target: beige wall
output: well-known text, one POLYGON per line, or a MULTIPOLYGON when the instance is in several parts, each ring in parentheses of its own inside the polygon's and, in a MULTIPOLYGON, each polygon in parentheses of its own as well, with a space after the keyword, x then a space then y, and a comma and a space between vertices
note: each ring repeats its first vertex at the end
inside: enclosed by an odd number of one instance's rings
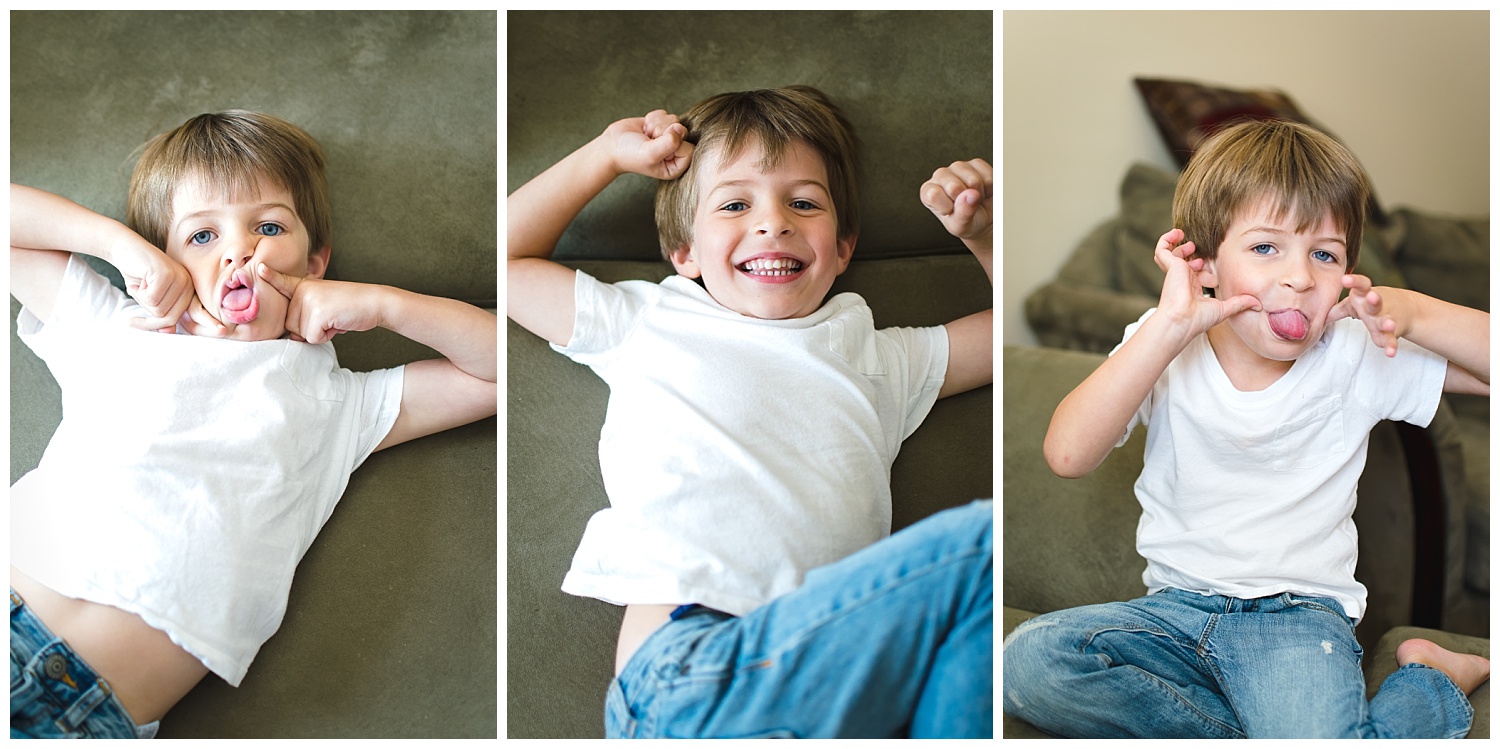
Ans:
POLYGON ((1051 279, 1085 233, 1118 211, 1116 188, 1130 163, 1141 161, 1176 168, 1131 81, 1136 76, 1179 78, 1228 87, 1277 87, 1352 148, 1369 172, 1382 205, 1464 215, 1489 215, 1489 18, 1485 12, 1184 12, 1016 12, 1003 13, 1003 215, 1002 314, 1005 344, 1036 345, 1022 312, 1025 296, 1051 279))

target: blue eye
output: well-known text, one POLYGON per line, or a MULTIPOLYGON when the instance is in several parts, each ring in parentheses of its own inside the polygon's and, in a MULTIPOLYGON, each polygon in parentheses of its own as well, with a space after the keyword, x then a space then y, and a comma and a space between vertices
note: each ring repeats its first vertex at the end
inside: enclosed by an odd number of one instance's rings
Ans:
POLYGON ((800 210, 814 210, 818 209, 818 205, 809 200, 799 199, 792 202, 792 206, 800 210))
POLYGON ((1313 253, 1313 257, 1319 261, 1332 263, 1333 262, 1337 262, 1338 258, 1332 253, 1325 250, 1318 250, 1313 253))
POLYGON ((1274 247, 1268 244, 1262 243, 1251 248, 1251 251, 1259 255, 1267 255, 1274 251, 1274 247))
POLYGON ((212 240, 214 236, 213 232, 208 230, 202 230, 192 235, 189 240, 189 244, 200 245, 206 244, 212 240))
POLYGON ((736 212, 746 210, 748 209, 748 204, 742 201, 734 201, 722 206, 721 210, 733 211, 736 212))
POLYGON ((273 223, 264 223, 259 228, 260 232, 266 236, 274 237, 285 233, 285 229, 282 227, 273 223))

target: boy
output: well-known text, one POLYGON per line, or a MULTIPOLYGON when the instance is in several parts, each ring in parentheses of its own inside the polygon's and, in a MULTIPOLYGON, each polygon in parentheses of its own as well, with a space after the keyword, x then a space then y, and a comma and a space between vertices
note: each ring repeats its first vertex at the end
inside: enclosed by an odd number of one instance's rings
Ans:
MULTIPOLYGON (((609 736, 795 736, 991 735, 991 508, 983 503, 941 514, 889 538, 889 468, 900 444, 938 399, 991 381, 991 315, 988 310, 939 328, 874 330, 868 307, 853 293, 823 299, 851 258, 857 234, 853 128, 819 91, 804 86, 711 96, 678 118, 660 110, 615 124, 508 197, 508 315, 605 379, 612 393, 600 442, 601 467, 611 506, 591 518, 562 590, 626 606, 605 713, 609 736), (559 237, 585 204, 625 171, 659 178, 656 215, 664 255, 680 274, 658 284, 636 281, 607 285, 548 260, 559 237)), ((991 272, 991 172, 979 160, 941 168, 922 189, 922 200, 991 272)))
POLYGON ((12 736, 150 736, 162 716, 211 670, 237 687, 255 653, 280 625, 296 563, 328 517, 353 471, 372 452, 496 413, 496 317, 470 305, 386 287, 323 280, 332 249, 323 152, 307 133, 282 119, 258 113, 234 111, 199 116, 148 143, 132 175, 125 225, 41 190, 11 186, 11 292, 24 306, 18 322, 20 338, 47 362, 63 389, 64 417, 40 464, 12 487, 12 736), (432 347, 447 357, 369 374, 339 369, 330 340, 337 333, 383 326, 432 347), (113 287, 73 253, 94 254, 120 269, 129 296, 113 287))
POLYGON ((1174 197, 1174 228, 1161 237, 1154 256, 1166 275, 1159 306, 1126 329, 1124 343, 1058 406, 1044 443, 1048 466, 1064 478, 1086 475, 1139 424, 1149 424, 1145 464, 1135 489, 1143 510, 1137 538, 1149 594, 1139 600, 1053 612, 1019 626, 1005 644, 1005 711, 1058 735, 1168 737, 1463 736, 1473 715, 1465 696, 1488 677, 1488 661, 1411 639, 1397 651, 1401 667, 1367 703, 1353 625, 1363 614, 1366 590, 1353 578, 1357 548, 1352 516, 1370 428, 1381 418, 1428 424, 1443 391, 1488 394, 1488 315, 1400 289, 1372 289, 1367 278, 1353 274, 1368 193, 1367 178, 1348 150, 1313 128, 1282 122, 1254 122, 1228 128, 1204 144, 1184 171, 1174 197))

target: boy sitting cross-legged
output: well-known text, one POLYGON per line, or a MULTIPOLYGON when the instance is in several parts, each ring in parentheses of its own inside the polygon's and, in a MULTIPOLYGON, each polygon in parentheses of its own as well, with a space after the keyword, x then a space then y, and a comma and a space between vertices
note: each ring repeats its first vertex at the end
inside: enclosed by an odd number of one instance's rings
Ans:
MULTIPOLYGON (((710 96, 679 118, 661 111, 619 122, 508 197, 508 316, 608 382, 611 392, 598 454, 610 506, 590 519, 562 590, 626 606, 606 709, 609 736, 990 736, 992 706, 992 511, 987 501, 942 513, 891 536, 889 470, 900 446, 938 399, 991 381, 991 314, 988 310, 937 328, 875 330, 869 307, 855 294, 826 295, 850 261, 858 233, 854 132, 840 112, 813 88, 793 87, 710 96), (660 178, 656 212, 663 253, 679 273, 658 284, 641 281, 604 284, 549 260, 553 247, 577 213, 619 175, 629 172, 660 178)), ((940 169, 921 189, 922 200, 991 272, 991 174, 988 164, 976 159, 940 169)))
POLYGON ((1204 143, 1181 175, 1174 201, 1174 229, 1161 236, 1154 258, 1166 274, 1159 305, 1126 329, 1124 343, 1057 407, 1043 446, 1048 465, 1064 478, 1087 475, 1140 424, 1148 426, 1144 469, 1134 488, 1142 509, 1136 548, 1146 560, 1146 597, 1052 612, 1018 626, 1004 643, 1005 710, 1052 734, 1079 737, 1462 737, 1473 715, 1466 697, 1489 677, 1486 658, 1446 651, 1426 640, 1408 640, 1396 651, 1401 667, 1367 701, 1354 627, 1365 609, 1366 590, 1354 577, 1358 541, 1352 517, 1370 430, 1382 418, 1428 424, 1443 392, 1489 394, 1489 315, 1403 289, 1371 288, 1368 278, 1350 273, 1357 260, 1369 187, 1364 172, 1345 147, 1310 127, 1284 122, 1253 122, 1228 128, 1204 143))
POLYGON ((126 226, 58 196, 14 184, 11 189, 11 292, 23 305, 18 334, 48 365, 62 388, 64 416, 39 465, 11 490, 12 736, 130 736, 154 734, 154 724, 210 670, 237 686, 260 647, 281 624, 295 567, 333 509, 353 472, 373 451, 496 414, 496 317, 474 306, 388 287, 323 280, 332 246, 322 151, 307 133, 278 117, 232 110, 199 116, 149 142, 132 176, 126 226), (447 357, 366 374, 339 368, 330 340, 335 334, 380 326, 427 345, 447 357), (100 257, 121 271, 127 290, 118 290, 77 256, 100 257))

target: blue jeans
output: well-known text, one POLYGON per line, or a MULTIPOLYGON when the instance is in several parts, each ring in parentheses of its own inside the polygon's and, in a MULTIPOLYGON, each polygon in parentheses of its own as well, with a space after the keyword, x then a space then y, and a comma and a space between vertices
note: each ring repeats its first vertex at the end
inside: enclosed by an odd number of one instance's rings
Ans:
POLYGON ((12 589, 11 594, 11 738, 150 738, 156 734, 157 723, 137 727, 109 687, 69 646, 50 632, 12 589))
POLYGON ((993 705, 993 503, 984 501, 934 515, 841 561, 809 572, 800 588, 740 618, 700 607, 662 626, 649 637, 610 686, 606 700, 606 733, 611 737, 991 737, 993 705))
POLYGON ((1081 607, 1054 612, 1022 623, 1003 645, 1004 711, 1052 734, 1073 737, 1212 738, 1317 737, 1463 737, 1469 730, 1473 712, 1463 692, 1440 671, 1416 664, 1398 669, 1368 701, 1353 624, 1334 599, 1285 594, 1257 599, 1240 599, 1168 589, 1133 601, 1081 607))

